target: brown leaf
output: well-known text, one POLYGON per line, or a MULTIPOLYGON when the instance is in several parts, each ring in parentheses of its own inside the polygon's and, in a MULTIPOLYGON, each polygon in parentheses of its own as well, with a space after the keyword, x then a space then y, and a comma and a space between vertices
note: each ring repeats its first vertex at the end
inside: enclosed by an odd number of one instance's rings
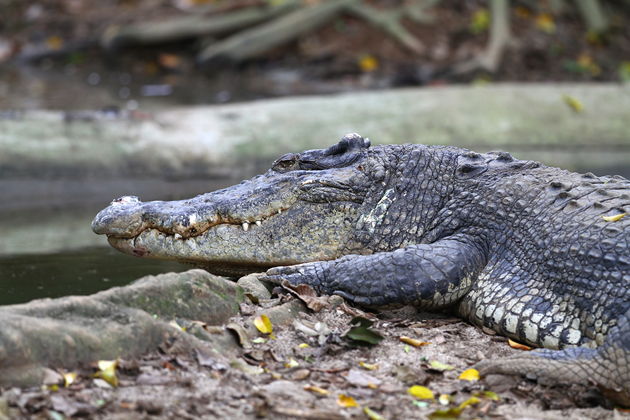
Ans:
POLYGON ((296 286, 291 285, 288 281, 283 281, 281 285, 287 290, 305 303, 307 307, 315 312, 319 312, 324 308, 329 307, 328 297, 324 296, 318 296, 314 289, 310 285, 303 284, 296 286))

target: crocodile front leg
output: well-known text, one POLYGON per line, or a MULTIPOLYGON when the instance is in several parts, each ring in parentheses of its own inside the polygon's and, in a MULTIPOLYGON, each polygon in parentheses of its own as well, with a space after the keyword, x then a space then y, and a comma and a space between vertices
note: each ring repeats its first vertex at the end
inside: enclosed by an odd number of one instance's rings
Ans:
POLYGON ((349 255, 336 260, 309 263, 284 267, 276 267, 268 270, 264 279, 279 283, 284 279, 293 285, 307 284, 313 287, 318 293, 339 295, 358 304, 369 306, 381 306, 393 304, 414 304, 431 308, 445 306, 455 302, 469 290, 474 280, 485 264, 486 258, 483 248, 470 237, 463 235, 455 235, 430 244, 414 245, 391 252, 386 252, 369 255, 349 255))
POLYGON ((594 349, 586 348, 570 348, 559 351, 544 349, 536 350, 508 358, 493 360, 484 360, 476 366, 482 374, 496 373, 507 374, 517 374, 552 383, 586 383, 590 381, 596 383, 605 395, 613 401, 623 406, 630 406, 630 308, 626 313, 618 318, 616 327, 612 328, 602 345, 594 349))

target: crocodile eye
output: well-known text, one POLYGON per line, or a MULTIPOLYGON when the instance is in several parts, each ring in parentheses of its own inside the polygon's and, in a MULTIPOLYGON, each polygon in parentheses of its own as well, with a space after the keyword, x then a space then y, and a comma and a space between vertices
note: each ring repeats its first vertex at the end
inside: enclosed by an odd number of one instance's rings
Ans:
POLYGON ((285 172, 296 169, 298 168, 299 155, 293 153, 289 153, 282 156, 275 161, 272 165, 272 170, 279 172, 285 172))

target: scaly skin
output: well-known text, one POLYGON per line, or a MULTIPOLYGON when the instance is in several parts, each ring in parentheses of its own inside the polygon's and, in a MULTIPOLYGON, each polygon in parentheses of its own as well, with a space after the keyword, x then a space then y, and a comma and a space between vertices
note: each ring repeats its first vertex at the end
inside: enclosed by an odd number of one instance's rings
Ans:
POLYGON ((336 294, 366 306, 413 304, 427 308, 453 307, 471 322, 529 345, 548 348, 516 358, 480 363, 481 372, 523 373, 545 379, 579 382, 594 381, 619 403, 630 405, 630 216, 607 222, 604 218, 630 212, 630 182, 620 177, 596 177, 590 173, 582 175, 528 161, 516 160, 504 152, 479 154, 462 149, 413 145, 369 147, 368 141, 353 133, 331 148, 286 155, 277 160, 269 172, 233 187, 182 201, 141 203, 135 196, 118 199, 96 216, 92 229, 107 236, 114 247, 134 255, 193 262, 215 273, 232 275, 264 270, 269 281, 312 285, 319 293, 336 294))

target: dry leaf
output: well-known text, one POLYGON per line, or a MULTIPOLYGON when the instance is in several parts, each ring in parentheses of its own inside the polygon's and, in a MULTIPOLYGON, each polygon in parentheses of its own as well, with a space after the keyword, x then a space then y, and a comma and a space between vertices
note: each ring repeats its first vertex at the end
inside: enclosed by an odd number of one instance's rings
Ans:
POLYGON ((118 379, 116 375, 116 370, 118 361, 116 360, 112 361, 102 360, 97 362, 98 370, 94 375, 94 377, 99 378, 103 380, 113 387, 118 387, 118 379))
POLYGON ((311 385, 304 386, 304 390, 322 395, 328 395, 329 393, 329 391, 320 387, 311 385))
POLYGON ((550 14, 542 13, 535 18, 535 23, 537 28, 544 32, 549 33, 554 33, 556 29, 556 25, 553 18, 550 14))
POLYGON ((385 418, 379 414, 372 410, 368 407, 364 407, 363 410, 367 417, 371 420, 385 420, 385 418))
POLYGON ((521 350, 527 351, 532 350, 532 347, 516 342, 510 339, 508 339, 508 343, 510 347, 521 350))
POLYGON ((376 370, 378 369, 378 365, 376 364, 371 364, 361 361, 360 360, 359 365, 362 367, 367 370, 376 370))
POLYGON ((68 387, 73 383, 74 383, 78 376, 78 374, 74 372, 68 372, 70 373, 66 373, 63 375, 64 381, 64 387, 68 387))
POLYGON ((414 385, 409 388, 407 392, 411 395, 419 399, 434 399, 434 394, 429 388, 422 386, 418 385, 414 385))
POLYGON ((431 344, 430 342, 421 341, 419 340, 404 336, 398 337, 400 341, 413 346, 415 347, 419 347, 431 344))
POLYGON ((293 358, 291 358, 285 363, 285 367, 290 368, 298 367, 299 365, 299 363, 293 358))
POLYGON ((563 95, 562 98, 563 100, 574 112, 579 113, 583 111, 584 110, 584 106, 581 101, 580 101, 574 97, 567 95, 563 95))
POLYGON ((603 219, 608 222, 615 222, 620 220, 628 214, 626 213, 623 213, 612 216, 602 216, 603 219))
POLYGON ((475 369, 473 367, 462 372, 458 378, 458 379, 463 380, 472 381, 476 381, 480 379, 480 377, 479 372, 475 369))
POLYGON ((273 331, 273 327, 271 322, 267 315, 263 314, 259 316, 257 316, 254 320, 254 324, 259 331, 264 334, 272 334, 273 331))
POLYGON ((373 56, 368 54, 361 56, 358 61, 359 66, 362 72, 370 72, 374 71, 379 68, 379 63, 377 59, 373 56))
POLYGON ((339 394, 337 401, 338 405, 345 408, 355 407, 359 406, 355 399, 353 397, 345 395, 346 394, 339 394))
POLYGON ((455 367, 451 365, 434 360, 433 360, 429 362, 430 367, 433 369, 440 371, 447 371, 455 369, 455 367))

